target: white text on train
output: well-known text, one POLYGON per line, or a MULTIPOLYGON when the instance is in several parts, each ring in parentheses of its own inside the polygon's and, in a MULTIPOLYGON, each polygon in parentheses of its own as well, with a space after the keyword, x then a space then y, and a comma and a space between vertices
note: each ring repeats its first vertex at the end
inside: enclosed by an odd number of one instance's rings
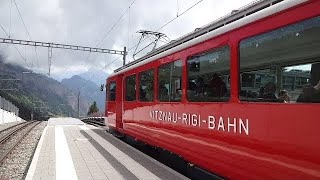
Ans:
POLYGON ((211 130, 223 131, 225 132, 242 134, 249 135, 249 121, 248 119, 226 117, 209 115, 203 118, 202 118, 200 114, 182 113, 162 111, 161 111, 154 110, 150 111, 150 118, 154 120, 163 121, 171 123, 180 123, 188 126, 195 127, 206 127, 211 130))

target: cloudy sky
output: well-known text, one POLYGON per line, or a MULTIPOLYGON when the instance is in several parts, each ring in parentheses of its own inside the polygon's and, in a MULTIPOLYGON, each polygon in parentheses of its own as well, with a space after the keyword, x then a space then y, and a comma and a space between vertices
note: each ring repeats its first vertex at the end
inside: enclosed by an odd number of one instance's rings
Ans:
MULTIPOLYGON (((232 11, 252 2, 254 0, 222 0, 161 0, 155 1, 143 0, 46 0, 0 0, 0 24, 11 38, 39 41, 78 45, 96 47, 111 49, 122 50, 124 46, 131 48, 138 43, 140 36, 136 32, 139 30, 146 30, 155 31, 171 20, 176 17, 198 2, 198 4, 163 28, 159 32, 164 33, 172 40, 192 31, 197 28, 203 26, 220 17, 228 14, 232 11)), ((122 64, 122 57, 114 61, 119 56, 115 55, 91 53, 86 52, 65 50, 53 49, 51 73, 52 78, 60 79, 66 77, 85 71, 90 68, 103 69, 107 74, 111 72, 122 64)), ((5 57, 5 61, 20 64, 36 72, 48 73, 48 49, 39 47, 37 48, 25 46, 16 46, 23 57, 23 59, 19 54, 13 45, 4 44, 0 44, 0 54, 5 57)), ((0 31, 0 37, 7 38, 7 36, 1 28, 0 31)), ((128 60, 131 61, 134 48, 129 53, 128 60)), ((146 39, 144 43, 150 43, 150 39, 146 39)))

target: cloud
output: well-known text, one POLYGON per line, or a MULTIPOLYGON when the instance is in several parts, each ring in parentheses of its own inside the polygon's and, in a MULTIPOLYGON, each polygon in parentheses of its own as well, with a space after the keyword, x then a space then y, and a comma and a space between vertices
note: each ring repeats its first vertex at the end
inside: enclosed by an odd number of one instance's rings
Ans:
MULTIPOLYGON (((24 21, 31 35, 32 40, 48 42, 62 43, 87 46, 96 46, 120 17, 133 1, 129 0, 114 1, 108 0, 103 1, 97 0, 52 0, 48 1, 38 0, 27 0, 29 1, 15 0, 18 6, 24 21)), ((154 31, 175 17, 197 2, 199 0, 164 0, 158 1, 136 0, 135 2, 117 25, 103 41, 99 47, 122 50, 124 46, 131 47, 135 45, 140 38, 136 31, 141 30, 149 30, 154 31)), ((203 0, 199 4, 159 31, 164 33, 172 40, 177 38, 220 17, 229 13, 233 10, 251 2, 253 0, 245 0, 239 1, 227 0, 223 1, 215 0, 203 0)), ((88 69, 91 67, 101 69, 119 57, 115 55, 91 53, 88 59, 88 52, 53 49, 52 68, 53 76, 59 78, 63 74, 71 75, 88 69)), ((8 0, 6 1, 0 1, 0 23, 10 34, 12 38, 19 39, 29 39, 18 13, 13 1, 8 0)), ((23 56, 25 56, 29 67, 39 72, 48 72, 48 49, 37 47, 38 56, 36 56, 34 47, 26 47, 16 45, 23 56)), ((16 63, 26 66, 25 63, 12 45, 4 44, 0 44, 0 53, 3 54, 8 62, 16 63)), ((109 73, 115 69, 122 65, 122 56, 116 61, 104 70, 109 73)), ((129 52, 128 61, 132 61, 132 51, 129 52)), ((0 30, 0 37, 6 37, 6 35, 0 30)), ((147 41, 143 43, 148 43, 151 41, 147 41)))

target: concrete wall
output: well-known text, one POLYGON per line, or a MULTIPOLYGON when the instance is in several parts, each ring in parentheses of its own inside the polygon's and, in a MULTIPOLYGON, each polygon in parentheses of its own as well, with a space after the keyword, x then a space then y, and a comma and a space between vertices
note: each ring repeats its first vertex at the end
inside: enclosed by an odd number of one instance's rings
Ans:
POLYGON ((11 122, 22 121, 24 120, 19 117, 14 114, 16 113, 6 111, 2 109, 0 109, 0 124, 8 123, 11 122))

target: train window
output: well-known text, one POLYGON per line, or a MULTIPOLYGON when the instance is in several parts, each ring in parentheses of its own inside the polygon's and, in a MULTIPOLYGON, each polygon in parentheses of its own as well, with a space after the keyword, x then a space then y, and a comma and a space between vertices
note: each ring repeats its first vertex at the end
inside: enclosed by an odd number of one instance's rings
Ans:
POLYGON ((108 90, 109 94, 109 101, 115 101, 116 99, 116 84, 113 80, 111 83, 110 81, 109 88, 109 92, 108 90))
POLYGON ((229 100, 230 88, 229 78, 230 68, 229 64, 230 62, 230 52, 228 46, 223 46, 208 52, 203 53, 192 56, 188 58, 187 63, 187 72, 188 76, 187 83, 187 97, 188 101, 193 102, 208 102, 227 101, 229 100))
POLYGON ((136 76, 135 74, 133 75, 127 76, 125 79, 125 100, 128 101, 135 101, 136 99, 136 76))
POLYGON ((320 103, 320 17, 316 17, 311 19, 306 20, 287 26, 262 34, 242 40, 239 47, 240 59, 240 89, 239 96, 241 101, 254 101, 265 102, 294 103, 298 102, 313 103, 320 103))
POLYGON ((176 60, 176 61, 166 64, 159 66, 158 73, 158 100, 162 102, 176 102, 181 101, 181 92, 182 94, 181 86, 182 66, 182 61, 180 60, 176 60))
POLYGON ((154 83, 154 70, 146 70, 148 71, 141 72, 139 75, 139 100, 142 101, 147 102, 151 102, 153 101, 154 83))

